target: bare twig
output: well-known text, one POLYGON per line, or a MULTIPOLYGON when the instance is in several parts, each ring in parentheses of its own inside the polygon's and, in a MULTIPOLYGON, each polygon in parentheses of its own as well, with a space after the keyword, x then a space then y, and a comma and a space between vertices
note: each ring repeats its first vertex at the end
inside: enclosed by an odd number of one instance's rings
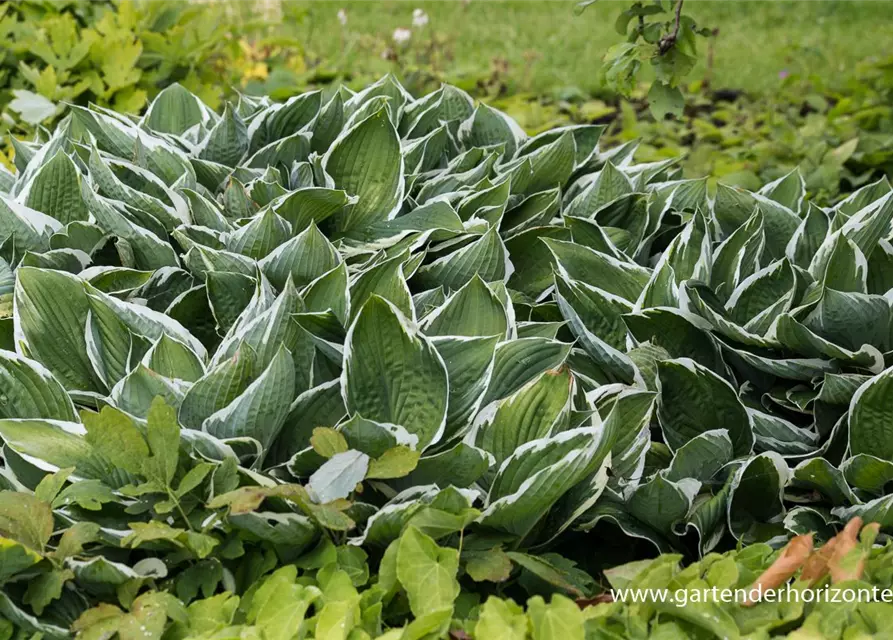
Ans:
POLYGON ((659 53, 662 55, 666 53, 675 46, 679 34, 681 18, 681 12, 684 0, 677 0, 675 11, 675 19, 673 31, 662 38, 659 43, 659 53))

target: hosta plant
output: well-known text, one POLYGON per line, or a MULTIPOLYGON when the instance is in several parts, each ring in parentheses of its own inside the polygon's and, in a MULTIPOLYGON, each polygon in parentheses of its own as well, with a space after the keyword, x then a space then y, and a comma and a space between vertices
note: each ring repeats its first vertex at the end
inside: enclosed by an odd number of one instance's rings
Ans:
POLYGON ((202 596, 234 611, 218 623, 270 624, 261 637, 363 638, 440 636, 479 599, 490 594, 590 596, 598 592, 597 571, 634 555, 680 554, 689 560, 754 542, 765 550, 810 532, 820 544, 854 516, 880 525, 881 542, 893 524, 893 369, 886 369, 893 339, 889 291, 893 288, 892 199, 887 181, 871 184, 827 210, 809 202, 801 177, 795 172, 753 193, 680 177, 675 160, 636 165, 633 144, 603 150, 600 126, 567 127, 528 138, 512 119, 449 86, 416 100, 388 76, 360 92, 304 93, 283 104, 245 97, 218 114, 177 84, 163 91, 138 121, 98 107, 74 107, 46 143, 20 143, 17 174, 0 173, 0 436, 4 460, 0 501, 0 615, 26 635, 108 637, 214 635, 217 625, 184 631, 181 608, 202 596))

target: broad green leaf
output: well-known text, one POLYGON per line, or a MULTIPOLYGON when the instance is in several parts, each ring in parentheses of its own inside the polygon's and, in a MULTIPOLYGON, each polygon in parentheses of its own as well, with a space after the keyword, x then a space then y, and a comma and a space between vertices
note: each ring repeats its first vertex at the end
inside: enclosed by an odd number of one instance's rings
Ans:
POLYGON ((32 209, 42 212, 65 224, 75 221, 87 219, 88 213, 80 191, 81 176, 75 164, 63 151, 59 150, 34 173, 20 196, 24 198, 24 204, 32 209))
POLYGON ((74 406, 63 387, 44 366, 37 362, 20 356, 12 352, 0 350, 0 386, 3 390, 1 394, 3 401, 0 405, 0 418, 39 418, 69 421, 78 421, 74 406))
POLYGON ((888 400, 893 392, 893 369, 888 369, 859 386, 849 405, 849 447, 853 455, 865 454, 884 459, 893 459, 893 432, 891 428, 890 404, 888 400))
POLYGON ((752 450, 754 439, 750 418, 732 386, 714 373, 690 359, 683 358, 658 362, 658 386, 659 390, 657 416, 668 445, 674 450, 678 450, 693 438, 720 425, 727 430, 735 455, 748 455, 752 450))
POLYGON ((396 560, 397 576, 408 596, 411 609, 417 617, 444 609, 451 609, 460 591, 459 584, 456 578, 459 564, 459 554, 455 549, 439 547, 433 540, 413 527, 408 527, 399 540, 396 560))
POLYGON ((295 394, 295 376, 293 359, 285 347, 281 347, 263 372, 236 397, 232 401, 203 420, 201 429, 219 438, 246 437, 254 438, 267 450, 278 434, 287 417, 290 406, 295 394))
POLYGON ((26 267, 17 270, 16 291, 16 332, 26 340, 29 355, 49 369, 68 390, 100 391, 105 387, 94 371, 87 354, 84 329, 89 309, 88 299, 81 284, 75 277, 59 272, 26 267))
POLYGON ((403 196, 403 163, 398 134, 387 116, 386 110, 382 109, 356 124, 352 128, 342 132, 329 148, 323 159, 323 167, 332 178, 336 187, 358 197, 358 201, 352 208, 337 215, 336 226, 341 232, 368 226, 375 222, 392 219, 396 214, 403 196))
POLYGON ((343 391, 347 410, 373 420, 401 425, 410 433, 417 436, 419 451, 438 441, 443 435, 447 413, 448 395, 447 371, 442 359, 431 342, 416 330, 396 307, 382 298, 374 295, 365 303, 348 332, 344 353, 343 391))
POLYGON ((476 274, 472 279, 424 319, 423 328, 426 335, 433 336, 497 336, 501 339, 507 337, 509 326, 505 308, 500 301, 480 277, 476 274))

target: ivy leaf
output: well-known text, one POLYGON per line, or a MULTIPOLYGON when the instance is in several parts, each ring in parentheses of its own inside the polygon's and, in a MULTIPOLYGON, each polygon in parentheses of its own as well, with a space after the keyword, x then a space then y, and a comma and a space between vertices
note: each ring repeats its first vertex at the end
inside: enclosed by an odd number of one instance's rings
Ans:
POLYGON ((61 597, 64 584, 75 577, 71 569, 65 569, 55 569, 41 574, 28 582, 28 586, 23 599, 24 603, 30 605, 37 615, 41 615, 46 607, 53 601, 61 597))
POLYGON ((50 506, 32 494, 9 491, 0 491, 0 534, 17 541, 35 551, 42 553, 53 532, 53 515, 50 506))
POLYGON ((417 617, 445 609, 451 609, 459 593, 459 584, 456 578, 458 570, 459 554, 456 549, 439 547, 433 540, 413 527, 408 527, 400 538, 397 554, 397 577, 407 593, 413 614, 417 617))
POLYGON ((133 474, 141 474, 146 460, 149 458, 149 447, 131 418, 118 409, 106 406, 97 414, 82 412, 81 416, 87 431, 86 440, 93 448, 96 453, 105 457, 115 466, 133 474))
POLYGON ((348 451, 349 447, 347 442, 343 435, 334 429, 327 427, 317 427, 313 429, 313 434, 310 439, 310 443, 313 449, 321 456, 325 458, 330 458, 336 454, 348 451))
POLYGON ((147 479, 168 487, 175 476, 178 464, 180 439, 180 431, 175 410, 166 404, 163 398, 157 397, 152 401, 147 418, 147 439, 152 455, 144 460, 142 464, 142 473, 147 479))
POLYGON ((408 447, 402 445, 387 450, 379 457, 370 461, 366 475, 366 479, 387 479, 404 477, 413 471, 416 467, 420 457, 420 453, 412 450, 408 447))

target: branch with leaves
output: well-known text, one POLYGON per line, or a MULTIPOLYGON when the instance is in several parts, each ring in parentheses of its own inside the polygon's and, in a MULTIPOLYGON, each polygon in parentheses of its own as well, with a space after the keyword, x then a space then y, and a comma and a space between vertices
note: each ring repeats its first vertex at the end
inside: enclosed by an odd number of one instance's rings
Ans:
MULTIPOLYGON (((684 0, 653 0, 635 2, 618 16, 615 27, 619 34, 626 37, 626 41, 610 48, 604 56, 603 79, 607 87, 628 97, 636 87, 643 68, 650 64, 654 75, 647 97, 652 114, 660 121, 668 115, 681 116, 685 101, 679 85, 697 63, 697 36, 711 36, 712 29, 698 27, 693 18, 683 13, 684 0)), ((575 6, 578 14, 598 0, 584 0, 575 6)))

